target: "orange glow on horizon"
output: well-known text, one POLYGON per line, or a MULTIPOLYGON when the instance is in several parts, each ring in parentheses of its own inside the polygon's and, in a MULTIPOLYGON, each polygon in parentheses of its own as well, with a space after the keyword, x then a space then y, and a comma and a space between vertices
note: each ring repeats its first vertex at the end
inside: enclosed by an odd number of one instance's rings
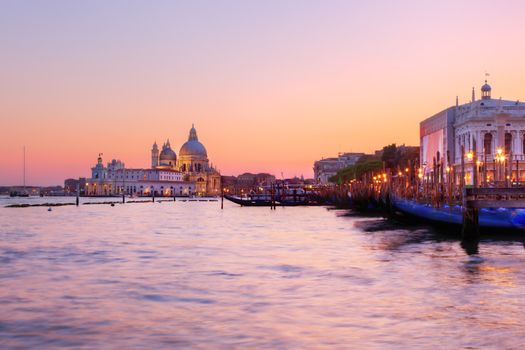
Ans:
POLYGON ((187 21, 177 25, 177 5, 139 6, 143 11, 127 17, 108 4, 107 12, 118 21, 102 21, 99 11, 75 10, 78 4, 70 4, 70 19, 66 21, 60 11, 33 12, 28 20, 19 14, 0 22, 0 49, 4 54, 0 74, 6 84, 0 84, 0 117, 3 133, 0 143, 1 166, 0 185, 20 184, 22 180, 22 146, 27 148, 27 184, 32 185, 63 184, 64 178, 88 176, 99 152, 103 153, 104 162, 119 158, 129 167, 149 167, 152 142, 162 143, 169 138, 177 155, 193 122, 212 162, 225 176, 248 172, 270 172, 278 178, 296 176, 313 177, 313 161, 343 152, 372 152, 390 143, 419 145, 419 121, 455 104, 457 94, 460 104, 470 100, 472 86, 476 87, 477 98, 487 70, 494 98, 525 99, 525 70, 521 61, 525 53, 520 45, 525 4, 517 3, 502 6, 481 2, 425 4, 417 1, 400 4, 384 1, 371 3, 304 4, 290 17, 280 3, 254 5, 254 12, 235 8, 226 13, 220 4, 210 3, 208 11, 222 16, 208 16, 189 4, 187 21), (505 48, 505 53, 487 48, 488 41, 505 48), (313 16, 320 20, 312 24, 313 16), (460 15, 475 12, 473 16, 460 15))

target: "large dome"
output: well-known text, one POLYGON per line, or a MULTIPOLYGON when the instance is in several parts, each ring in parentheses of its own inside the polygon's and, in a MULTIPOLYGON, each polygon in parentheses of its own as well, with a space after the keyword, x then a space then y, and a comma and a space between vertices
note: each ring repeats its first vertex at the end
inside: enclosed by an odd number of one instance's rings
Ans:
POLYGON ((491 87, 487 82, 487 80, 485 80, 485 84, 481 87, 481 91, 486 92, 487 92, 491 91, 491 87))
POLYGON ((179 152, 180 157, 181 156, 202 156, 207 157, 207 152, 203 144, 198 141, 194 140, 191 140, 184 143, 179 152))
POLYGON ((192 124, 189 134, 188 141, 182 145, 179 154, 181 156, 190 156, 207 157, 207 152, 203 144, 199 142, 196 130, 192 124))

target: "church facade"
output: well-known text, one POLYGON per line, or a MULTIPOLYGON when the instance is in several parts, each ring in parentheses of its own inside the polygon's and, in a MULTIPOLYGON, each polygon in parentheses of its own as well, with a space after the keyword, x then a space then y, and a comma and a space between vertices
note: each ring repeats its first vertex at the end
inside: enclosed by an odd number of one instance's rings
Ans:
POLYGON ((180 149, 178 158, 168 139, 163 145, 161 149, 154 143, 151 150, 151 168, 141 169, 126 168, 124 163, 119 160, 113 160, 104 166, 100 153, 97 163, 92 169, 92 177, 86 180, 85 194, 93 196, 116 195, 124 194, 142 196, 215 196, 220 194, 221 184, 221 175, 209 162, 207 151, 203 144, 199 141, 196 129, 192 126, 187 140, 180 149))

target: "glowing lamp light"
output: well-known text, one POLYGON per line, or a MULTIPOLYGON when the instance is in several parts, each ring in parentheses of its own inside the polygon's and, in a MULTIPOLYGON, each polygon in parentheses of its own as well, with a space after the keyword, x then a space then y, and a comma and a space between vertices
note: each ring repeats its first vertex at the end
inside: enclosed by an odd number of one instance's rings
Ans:
POLYGON ((401 176, 402 174, 402 172, 399 172, 398 175, 401 176))
POLYGON ((466 154, 468 160, 471 161, 473 158, 473 154, 472 152, 468 152, 467 155, 466 154))
POLYGON ((446 168, 446 172, 448 173, 452 170, 451 169, 448 165, 446 168))
POLYGON ((497 154, 500 155, 504 152, 503 151, 502 148, 497 148, 497 154))
POLYGON ((409 173, 407 172, 409 172, 409 168, 405 168, 405 172, 409 173))

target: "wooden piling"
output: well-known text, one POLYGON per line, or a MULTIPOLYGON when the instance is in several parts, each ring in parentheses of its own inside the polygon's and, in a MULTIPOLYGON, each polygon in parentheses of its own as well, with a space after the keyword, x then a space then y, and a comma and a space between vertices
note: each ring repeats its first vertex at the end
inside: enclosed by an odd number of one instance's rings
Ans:
POLYGON ((519 184, 520 180, 519 165, 519 161, 517 157, 516 158, 516 186, 519 187, 520 183, 519 184))
POLYGON ((473 139, 473 149, 474 151, 472 153, 472 184, 474 188, 477 187, 478 181, 478 169, 477 158, 476 145, 476 141, 477 140, 473 139))
POLYGON ((512 151, 510 152, 509 153, 509 158, 507 163, 508 167, 508 175, 506 181, 507 179, 507 188, 512 187, 512 155, 512 151))
POLYGON ((475 241, 479 240, 479 209, 474 207, 468 199, 469 197, 467 192, 468 188, 463 188, 462 192, 463 202, 463 210, 462 208, 463 218, 461 234, 463 241, 475 241))
POLYGON ((79 206, 79 202, 80 190, 80 186, 81 185, 77 184, 76 193, 76 206, 79 206))
POLYGON ((465 186, 465 160, 464 162, 465 154, 465 148, 463 144, 461 147, 461 170, 460 187, 460 191, 463 191, 463 189, 465 186))

